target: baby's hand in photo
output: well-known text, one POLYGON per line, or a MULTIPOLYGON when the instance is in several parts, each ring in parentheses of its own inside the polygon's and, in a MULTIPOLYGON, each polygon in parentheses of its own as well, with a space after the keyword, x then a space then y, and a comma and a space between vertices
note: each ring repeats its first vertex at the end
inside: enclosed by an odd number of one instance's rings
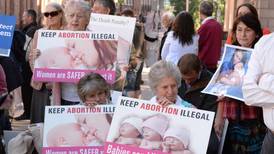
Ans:
POLYGON ((96 129, 94 128, 90 128, 88 132, 87 133, 86 135, 85 133, 85 140, 84 141, 85 145, 87 145, 92 141, 97 139, 95 135, 94 135, 96 131, 96 129))
POLYGON ((104 133, 104 132, 97 130, 96 131, 94 134, 99 141, 104 142, 106 140, 107 134, 104 133))
POLYGON ((88 128, 87 127, 88 131, 86 134, 87 139, 91 140, 90 141, 96 138, 95 134, 97 130, 98 129, 91 127, 93 128, 88 128))
POLYGON ((90 132, 90 129, 87 124, 86 120, 86 116, 82 115, 77 116, 75 117, 78 124, 79 124, 82 131, 85 135, 90 132))
POLYGON ((170 150, 169 151, 170 147, 170 144, 166 142, 162 142, 162 148, 163 150, 161 151, 165 152, 169 152, 170 150))

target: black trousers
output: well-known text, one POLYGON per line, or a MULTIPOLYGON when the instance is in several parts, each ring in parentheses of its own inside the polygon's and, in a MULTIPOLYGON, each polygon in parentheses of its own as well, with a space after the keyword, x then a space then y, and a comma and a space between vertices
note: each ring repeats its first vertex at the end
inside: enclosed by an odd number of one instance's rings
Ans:
POLYGON ((262 147, 261 154, 273 154, 274 152, 274 135, 269 129, 265 136, 262 147))

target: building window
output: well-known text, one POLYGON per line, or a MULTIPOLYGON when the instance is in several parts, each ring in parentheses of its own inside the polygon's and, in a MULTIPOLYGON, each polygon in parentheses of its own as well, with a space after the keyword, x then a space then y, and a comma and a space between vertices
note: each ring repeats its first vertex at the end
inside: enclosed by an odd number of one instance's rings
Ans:
POLYGON ((132 6, 133 6, 133 0, 125 0, 125 5, 132 6))

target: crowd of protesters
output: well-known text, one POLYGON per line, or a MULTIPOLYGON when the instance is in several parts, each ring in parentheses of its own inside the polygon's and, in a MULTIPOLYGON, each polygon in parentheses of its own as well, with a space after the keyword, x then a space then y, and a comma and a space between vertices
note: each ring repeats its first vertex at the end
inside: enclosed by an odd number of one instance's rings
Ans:
MULTIPOLYGON (((200 92, 206 87, 217 68, 217 64, 221 57, 222 51, 223 30, 221 24, 213 18, 214 5, 208 1, 202 1, 199 8, 201 25, 196 32, 194 25, 194 20, 190 13, 183 11, 174 16, 171 12, 164 12, 161 17, 159 11, 149 11, 144 21, 138 19, 135 27, 130 58, 123 90, 124 97, 141 98, 142 70, 144 66, 150 67, 148 83, 154 95, 150 101, 165 106, 173 104, 180 106, 212 111, 216 113, 210 136, 207 153, 212 154, 218 153, 218 147, 224 123, 224 119, 228 119, 229 123, 225 139, 223 153, 227 154, 264 153, 274 153, 274 135, 273 112, 274 96, 273 91, 274 69, 270 62, 274 55, 271 51, 274 39, 273 34, 265 35, 271 33, 266 27, 262 29, 256 8, 247 2, 237 8, 236 16, 232 30, 228 35, 226 43, 242 47, 255 49, 248 66, 248 70, 243 82, 243 92, 245 100, 241 101, 227 97, 205 94, 200 92), (160 41, 158 37, 159 27, 163 27, 165 33, 160 41)), ((37 22, 36 11, 31 9, 24 11, 22 17, 23 29, 15 31, 12 44, 10 57, 0 57, 0 88, 1 96, 5 96, 4 100, 1 100, 0 117, 1 130, 11 130, 10 119, 20 120, 29 119, 31 123, 43 123, 45 106, 50 105, 71 105, 84 104, 90 106, 111 103, 110 92, 111 86, 99 75, 95 73, 88 74, 81 79, 78 84, 42 82, 33 81, 32 74, 34 67, 34 62, 41 53, 37 48, 37 30, 41 29, 48 30, 59 30, 86 31, 90 17, 90 13, 96 13, 132 17, 136 16, 131 9, 125 9, 121 12, 116 12, 114 0, 96 0, 92 6, 87 2, 80 0, 68 0, 63 5, 56 3, 48 3, 43 13, 43 23, 41 27, 37 22), (24 113, 16 118, 9 115, 8 110, 11 104, 17 104, 24 103, 24 113)))

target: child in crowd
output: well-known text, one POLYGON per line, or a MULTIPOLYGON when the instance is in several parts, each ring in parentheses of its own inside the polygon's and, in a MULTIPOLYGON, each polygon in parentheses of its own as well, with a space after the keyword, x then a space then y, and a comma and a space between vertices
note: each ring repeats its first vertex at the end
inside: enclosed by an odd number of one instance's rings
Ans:
POLYGON ((143 123, 142 128, 143 134, 143 138, 139 147, 142 148, 152 150, 161 150, 162 140, 162 138, 169 124, 169 120, 165 116, 158 114, 156 115, 154 115, 146 119, 143 123))
POLYGON ((188 137, 189 131, 183 128, 176 128, 171 127, 165 132, 164 136, 164 140, 162 146, 163 144, 163 152, 167 152, 173 154, 191 154, 192 152, 188 150, 189 140, 189 135, 188 137))
POLYGON ((77 85, 77 88, 78 94, 81 100, 85 105, 89 106, 93 106, 103 104, 110 104, 110 86, 102 76, 96 73, 90 73, 88 74, 87 74, 80 79, 77 85))
POLYGON ((141 142, 141 132, 142 128, 141 128, 143 121, 144 120, 136 116, 132 117, 130 117, 126 119, 121 123, 121 127, 119 129, 119 137, 113 142, 120 144, 128 145, 133 146, 139 146, 141 142))

